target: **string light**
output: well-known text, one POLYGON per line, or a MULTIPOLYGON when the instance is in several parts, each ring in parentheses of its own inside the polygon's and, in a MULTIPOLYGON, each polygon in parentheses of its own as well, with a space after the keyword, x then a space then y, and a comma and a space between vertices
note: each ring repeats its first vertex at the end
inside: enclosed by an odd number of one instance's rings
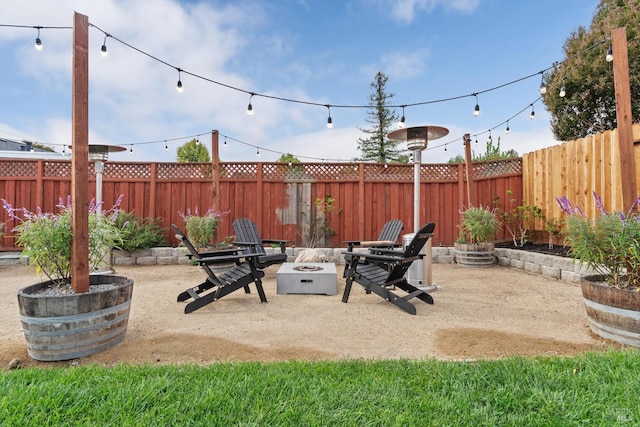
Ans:
POLYGON ((405 106, 402 106, 402 116, 399 123, 398 124, 398 128, 401 129, 405 127, 405 106))
POLYGON ((480 114, 480 108, 479 106, 477 93, 472 94, 475 96, 476 100, 476 104, 474 109, 474 113, 473 113, 475 117, 478 117, 480 114))
POLYGON ((609 47, 606 55, 605 60, 608 62, 612 62, 614 58, 613 56, 612 47, 609 47))
POLYGON ((226 135, 224 138, 223 147, 227 147, 227 141, 226 137, 227 139, 226 135))
POLYGON ((250 97, 246 113, 248 114, 246 115, 252 116, 254 113, 251 101, 253 97, 255 94, 252 92, 250 95, 250 97))
POLYGON ((491 130, 487 131, 489 132, 488 143, 492 143, 492 141, 491 130))
MULTIPOLYGON (((147 53, 107 33, 92 23, 88 24, 105 34, 103 45, 106 52, 106 38, 111 37, 134 50, 159 62, 176 69, 179 75, 177 90, 182 93, 181 72, 184 72, 198 78, 230 89, 244 92, 251 95, 250 103, 253 96, 260 96, 283 101, 318 106, 323 105, 328 108, 327 128, 332 128, 333 124, 330 112, 330 107, 345 108, 370 108, 370 105, 330 105, 260 94, 248 91, 219 82, 185 71, 147 53)), ((532 77, 538 74, 542 74, 542 81, 540 87, 540 93, 545 94, 547 89, 544 83, 544 72, 556 67, 572 59, 567 57, 564 61, 554 63, 554 65, 544 70, 528 76, 484 90, 475 92, 471 94, 476 97, 476 107, 474 110, 474 116, 479 116, 479 108, 478 95, 505 87, 532 77)), ((400 107, 403 109, 403 119, 405 114, 405 107, 422 105, 450 101, 470 96, 471 95, 462 95, 448 98, 401 105, 390 105, 389 108, 400 107)), ((596 48, 611 38, 607 38, 580 52, 573 57, 575 57, 589 51, 594 52, 596 48)), ((71 29, 71 27, 35 27, 29 27, 38 29, 38 35, 36 42, 40 39, 40 28, 60 28, 71 29)), ((566 96, 566 88, 563 86, 560 92, 561 97, 566 96)), ((0 24, 0 26, 21 27, 27 26, 17 26, 4 24, 0 24)), ((610 47, 607 56, 607 60, 609 60, 609 53, 613 54, 610 47)), ((533 104, 530 104, 532 111, 531 116, 534 116, 533 104)), ((527 109, 526 108, 510 118, 511 119, 527 109)), ((37 45, 41 50, 42 44, 41 40, 37 45)), ((134 151, 132 143, 130 152, 134 151)), ((489 137, 491 142, 491 130, 489 130, 490 135, 489 137)), ((507 122, 507 129, 509 129, 508 119, 507 122)), ((433 146, 429 148, 435 148, 438 146, 433 146)), ((224 146, 226 146, 226 137, 224 146)))
POLYGON ((130 149, 129 151, 132 156, 133 153, 133 144, 131 144, 130 149))
POLYGON ((547 90, 544 80, 544 76, 542 76, 539 90, 540 94, 542 95, 546 94, 547 90))
POLYGON ((256 151, 256 156, 259 157, 260 157, 260 152, 258 147, 256 151))
POLYGON ((560 93, 559 91, 559 96, 563 98, 566 96, 566 89, 564 85, 561 88, 560 93))
POLYGON ((33 28, 36 28, 37 30, 37 36, 35 40, 35 46, 36 50, 41 51, 43 48, 42 42, 40 38, 40 29, 43 27, 39 26, 37 26, 33 28))
POLYGON ((531 108, 530 119, 533 120, 535 119, 535 113, 533 104, 531 104, 531 108))
POLYGON ((326 105, 326 106, 328 110, 328 114, 327 125, 326 125, 328 129, 332 129, 333 127, 333 122, 331 116, 330 105, 326 105))
POLYGON ((183 85, 181 81, 181 73, 183 70, 179 68, 176 68, 178 72, 178 79, 176 87, 177 92, 182 93, 183 91, 183 85))
POLYGON ((507 119, 507 125, 505 131, 506 134, 509 134, 510 132, 509 122, 507 119))
POLYGON ((101 47, 101 51, 100 53, 103 58, 107 56, 108 52, 107 53, 106 40, 108 36, 109 38, 109 34, 105 34, 104 40, 102 45, 101 47))
POLYGON ((168 145, 166 139, 165 142, 165 151, 168 151, 168 145))

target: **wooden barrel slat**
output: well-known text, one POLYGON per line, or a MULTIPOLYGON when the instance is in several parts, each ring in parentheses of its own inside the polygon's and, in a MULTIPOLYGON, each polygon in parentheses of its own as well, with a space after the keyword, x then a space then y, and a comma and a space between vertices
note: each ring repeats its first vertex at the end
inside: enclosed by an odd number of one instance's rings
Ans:
POLYGON ((36 360, 48 361, 67 360, 83 357, 116 345, 125 338, 128 321, 133 285, 133 280, 122 277, 109 275, 91 275, 90 285, 110 284, 117 285, 113 288, 97 292, 51 296, 34 294, 40 289, 49 286, 50 282, 43 282, 20 290, 18 296, 21 319, 29 355, 36 360))
POLYGON ((456 263, 465 267, 491 267, 495 261, 494 252, 480 251, 461 251, 455 250, 456 263))
POLYGON ((594 281, 602 277, 588 277, 581 280, 583 298, 590 326, 593 332, 605 338, 635 347, 640 347, 640 292, 619 289, 594 281))

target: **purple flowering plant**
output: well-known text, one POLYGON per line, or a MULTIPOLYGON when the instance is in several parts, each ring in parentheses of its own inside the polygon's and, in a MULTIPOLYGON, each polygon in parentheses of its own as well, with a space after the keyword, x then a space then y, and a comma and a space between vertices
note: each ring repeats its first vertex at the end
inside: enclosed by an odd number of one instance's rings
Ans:
POLYGON ((213 241, 217 228, 222 219, 222 215, 230 213, 230 210, 225 212, 216 211, 214 213, 213 208, 209 208, 204 215, 200 215, 197 205, 193 213, 189 207, 186 212, 187 213, 178 212, 185 222, 185 231, 190 241, 198 248, 203 248, 213 241))
MULTIPOLYGON (((22 255, 29 257, 29 265, 35 266, 37 273, 43 272, 56 285, 68 283, 71 277, 72 223, 71 197, 67 196, 66 203, 61 197, 56 207, 60 210, 56 213, 44 212, 39 207, 34 213, 25 208, 16 208, 2 198, 3 207, 7 212, 10 219, 15 220, 16 225, 13 230, 17 235, 16 244, 23 247, 22 255)), ((92 200, 89 207, 89 265, 90 271, 96 271, 104 262, 106 256, 112 248, 120 247, 122 240, 121 236, 122 230, 115 225, 123 195, 121 195, 111 209, 101 214, 98 210, 99 206, 92 200)))
POLYGON ((595 219, 588 218, 580 207, 572 204, 566 196, 555 199, 561 209, 567 214, 565 236, 565 244, 571 247, 571 255, 580 261, 581 265, 586 265, 604 277, 608 283, 619 288, 640 291, 640 196, 636 199, 628 212, 606 212, 600 196, 594 192, 594 200, 599 213, 595 219))

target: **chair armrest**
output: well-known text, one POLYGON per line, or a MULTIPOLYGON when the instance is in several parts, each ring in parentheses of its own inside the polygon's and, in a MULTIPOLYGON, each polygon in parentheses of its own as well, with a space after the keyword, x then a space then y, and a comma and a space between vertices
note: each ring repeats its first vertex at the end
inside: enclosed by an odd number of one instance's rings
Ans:
POLYGON ((200 252, 199 254, 201 258, 209 258, 216 257, 233 255, 237 255, 241 250, 240 248, 235 248, 233 249, 227 249, 215 251, 207 252, 200 252))
POLYGON ((344 241, 342 242, 347 244, 348 251, 352 251, 354 247, 355 246, 359 246, 361 245, 361 241, 357 240, 353 240, 349 241, 344 241))
POLYGON ((285 253, 286 249, 286 244, 290 242, 290 240, 267 239, 266 239, 262 240, 263 245, 265 244, 269 244, 269 245, 273 244, 277 244, 280 248, 282 253, 285 253))
POLYGON ((236 255, 220 256, 204 258, 194 260, 199 264, 211 265, 212 264, 225 263, 231 261, 236 261, 241 259, 256 258, 260 255, 257 254, 240 254, 236 255))
POLYGON ((398 256, 380 255, 368 253, 364 253, 347 251, 340 252, 347 257, 353 257, 358 259, 363 258, 366 260, 384 261, 389 263, 398 262, 402 262, 405 258, 398 256))

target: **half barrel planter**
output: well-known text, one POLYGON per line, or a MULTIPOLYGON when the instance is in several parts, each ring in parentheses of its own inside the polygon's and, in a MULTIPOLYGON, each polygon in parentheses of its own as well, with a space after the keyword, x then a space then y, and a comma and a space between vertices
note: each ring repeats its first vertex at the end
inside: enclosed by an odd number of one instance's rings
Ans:
POLYGON ((599 336, 624 344, 640 348, 640 292, 617 288, 607 284, 602 276, 586 276, 581 279, 581 285, 583 297, 591 330, 599 336))
POLYGON ((125 337, 129 316, 133 285, 133 280, 125 277, 110 275, 90 275, 90 285, 113 285, 107 289, 76 294, 54 295, 38 294, 38 291, 51 285, 51 281, 42 282, 18 290, 19 310, 29 356, 39 361, 59 361, 80 358, 107 349, 121 342, 125 337))
POLYGON ((477 243, 473 244, 469 243, 454 243, 456 264, 465 267, 474 267, 485 268, 493 266, 495 262, 495 255, 494 257, 495 247, 494 243, 477 243))

